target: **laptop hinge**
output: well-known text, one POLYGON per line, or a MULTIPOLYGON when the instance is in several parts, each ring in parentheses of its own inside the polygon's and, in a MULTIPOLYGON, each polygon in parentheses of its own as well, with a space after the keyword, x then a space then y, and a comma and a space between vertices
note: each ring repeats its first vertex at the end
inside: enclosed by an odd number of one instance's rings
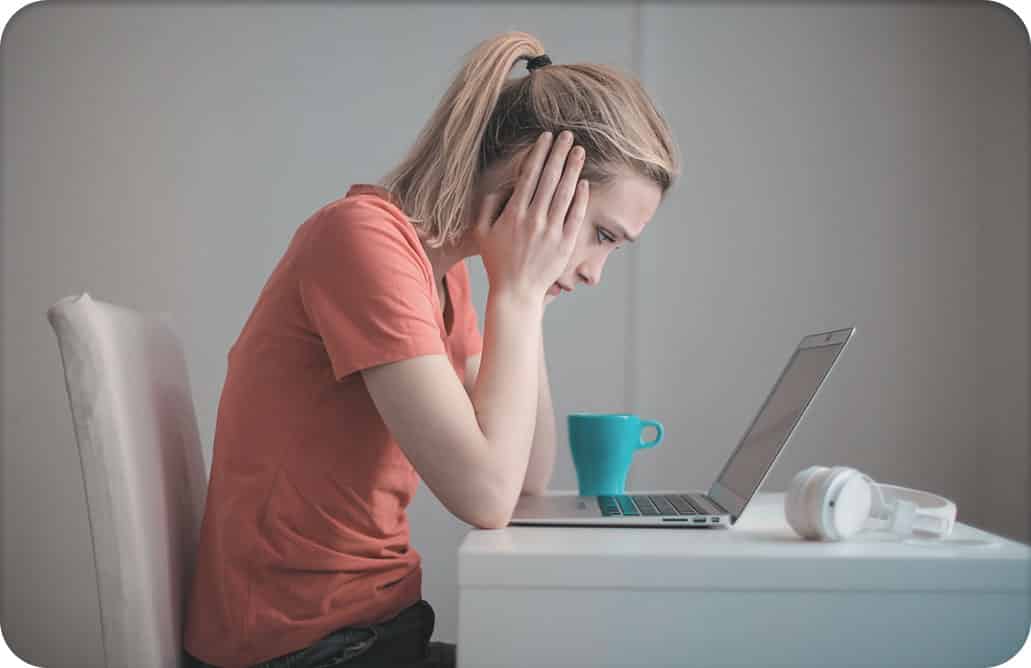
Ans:
POLYGON ((723 507, 710 496, 707 494, 701 497, 707 502, 713 506, 724 514, 730 515, 731 514, 727 509, 723 507))

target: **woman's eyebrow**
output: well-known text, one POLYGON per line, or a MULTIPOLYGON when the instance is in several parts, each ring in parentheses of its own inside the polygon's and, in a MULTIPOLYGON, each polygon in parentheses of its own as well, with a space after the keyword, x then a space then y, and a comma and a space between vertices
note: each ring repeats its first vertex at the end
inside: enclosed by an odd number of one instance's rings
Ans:
POLYGON ((631 237, 623 226, 616 221, 602 214, 599 218, 598 222, 614 229, 621 234, 624 239, 631 243, 636 243, 638 239, 637 237, 631 237))

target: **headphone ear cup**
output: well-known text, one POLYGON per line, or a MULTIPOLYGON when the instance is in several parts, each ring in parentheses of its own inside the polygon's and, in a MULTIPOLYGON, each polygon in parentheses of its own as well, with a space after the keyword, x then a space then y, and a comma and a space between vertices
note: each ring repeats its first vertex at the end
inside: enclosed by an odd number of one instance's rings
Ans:
POLYGON ((873 494, 868 482, 858 472, 845 481, 835 498, 835 506, 831 514, 831 520, 834 530, 840 539, 847 539, 861 530, 871 512, 873 494))
POLYGON ((792 480, 785 502, 785 513, 788 523, 797 534, 806 539, 813 539, 819 537, 816 528, 811 522, 806 501, 809 491, 822 475, 829 471, 827 467, 813 466, 799 472, 792 480))
POLYGON ((823 523, 823 505, 829 489, 843 473, 842 467, 831 467, 821 471, 819 475, 809 482, 802 499, 803 511, 811 538, 821 540, 831 540, 835 538, 823 523))
POLYGON ((801 535, 802 526, 797 517, 798 499, 800 495, 800 490, 813 467, 798 472, 794 475, 789 485, 785 500, 784 510, 787 522, 792 529, 797 534, 801 535))
MULTIPOLYGON (((819 483, 810 489, 810 498, 806 499, 807 514, 821 539, 835 541, 840 540, 844 537, 839 531, 842 517, 852 516, 855 504, 847 504, 843 512, 838 506, 837 500, 851 479, 860 477, 862 475, 858 470, 843 466, 835 466, 829 470, 819 483)), ((850 529, 854 522, 846 520, 846 529, 850 529)))

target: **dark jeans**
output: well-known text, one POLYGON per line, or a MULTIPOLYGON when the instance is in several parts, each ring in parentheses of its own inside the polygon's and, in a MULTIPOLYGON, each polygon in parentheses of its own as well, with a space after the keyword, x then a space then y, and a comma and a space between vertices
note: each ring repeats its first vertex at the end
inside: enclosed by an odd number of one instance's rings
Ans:
MULTIPOLYGON (((341 665, 351 668, 397 667, 454 668, 456 661, 456 648, 453 644, 430 642, 435 623, 435 613, 427 601, 421 600, 391 619, 380 624, 346 627, 337 630, 311 645, 295 652, 258 664, 252 668, 328 668, 341 665)), ((184 652, 186 668, 217 668, 196 659, 184 652)))

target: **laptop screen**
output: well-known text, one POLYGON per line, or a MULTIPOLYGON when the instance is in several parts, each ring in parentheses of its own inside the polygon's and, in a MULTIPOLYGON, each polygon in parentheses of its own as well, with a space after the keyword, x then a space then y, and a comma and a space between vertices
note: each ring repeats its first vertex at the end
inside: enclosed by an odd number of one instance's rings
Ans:
POLYGON ((744 499, 749 499, 762 481, 803 413, 831 368, 844 342, 797 349, 782 374, 777 384, 719 477, 718 483, 744 499))

